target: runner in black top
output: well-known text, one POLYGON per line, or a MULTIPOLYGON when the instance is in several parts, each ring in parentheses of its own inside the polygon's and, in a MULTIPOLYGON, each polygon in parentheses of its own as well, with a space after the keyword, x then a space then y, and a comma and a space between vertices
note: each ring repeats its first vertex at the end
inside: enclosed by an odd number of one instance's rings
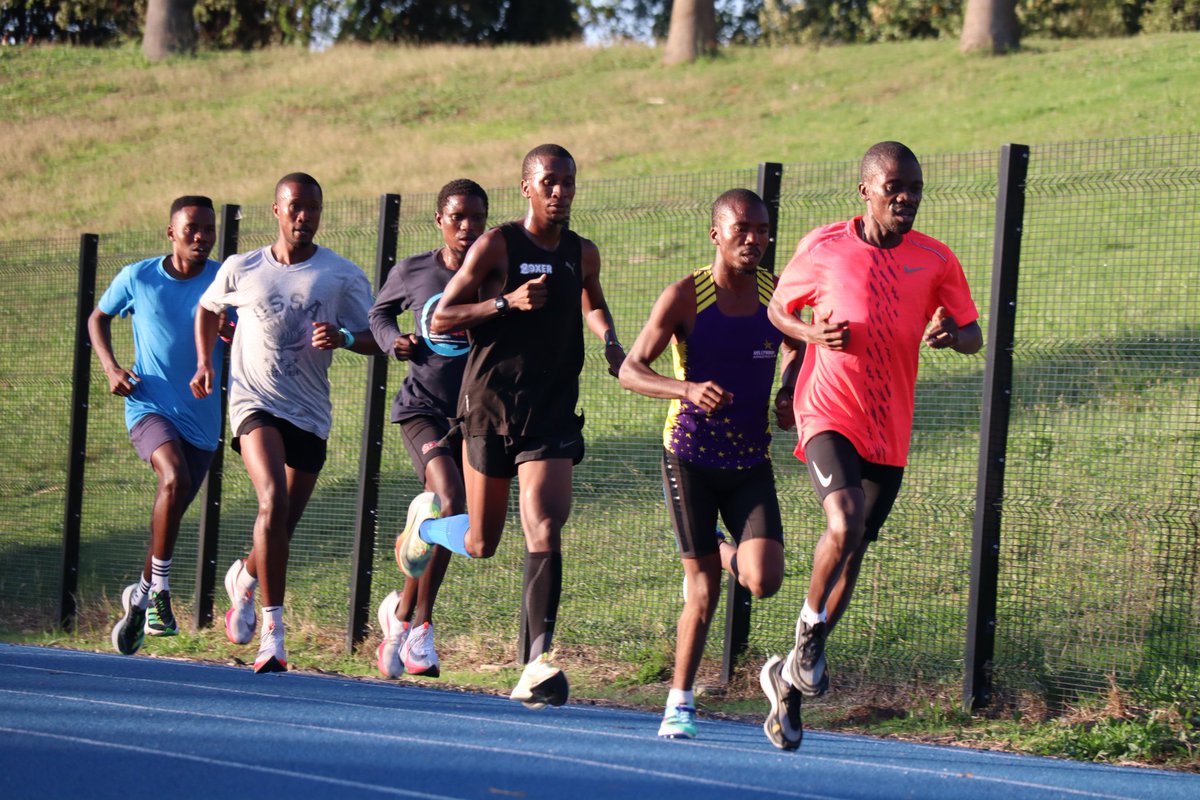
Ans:
MULTIPOLYGON (((527 666, 511 696, 534 708, 564 703, 568 693, 567 678, 549 657, 562 580, 561 532, 570 514, 573 465, 583 458, 582 418, 574 416, 583 353, 580 313, 593 333, 603 339, 610 370, 614 375, 624 359, 600 283, 600 257, 595 244, 567 231, 577 168, 571 155, 559 145, 543 145, 531 151, 523 161, 521 190, 530 203, 522 224, 492 230, 480 238, 447 288, 430 325, 435 332, 467 330, 472 342, 458 412, 465 435, 464 471, 470 515, 465 548, 474 556, 491 557, 499 542, 507 515, 511 479, 518 477, 527 554, 523 595, 528 631, 519 648, 527 666)), ((431 525, 420 520, 437 509, 410 510, 410 526, 431 525)))
MULTIPOLYGON (((470 246, 486 231, 489 197, 476 182, 460 178, 445 185, 438 194, 435 220, 442 234, 443 246, 402 260, 391 270, 369 314, 370 330, 383 351, 408 364, 408 371, 392 406, 392 421, 401 425, 402 437, 422 486, 437 497, 442 514, 466 514, 466 502, 460 450, 445 441, 458 399, 468 348, 466 333, 431 334, 428 323, 447 283, 461 265, 470 246), (401 333, 397 317, 411 310, 413 333, 401 333)), ((450 560, 450 550, 439 546, 431 552, 429 566, 418 579, 407 578, 403 590, 390 592, 380 604, 377 615, 382 640, 377 650, 377 668, 386 677, 399 677, 403 672, 437 678, 441 669, 434 644, 432 615, 437 593, 450 560)))
POLYGON ((548 250, 531 240, 520 221, 499 226, 510 267, 501 294, 510 293, 528 282, 545 288, 546 301, 537 313, 503 314, 479 324, 470 331, 471 348, 458 409, 467 436, 496 433, 511 437, 558 436, 574 431, 580 424, 574 413, 578 399, 578 379, 583 363, 583 339, 581 317, 581 255, 584 240, 572 231, 563 229, 557 249, 548 250))

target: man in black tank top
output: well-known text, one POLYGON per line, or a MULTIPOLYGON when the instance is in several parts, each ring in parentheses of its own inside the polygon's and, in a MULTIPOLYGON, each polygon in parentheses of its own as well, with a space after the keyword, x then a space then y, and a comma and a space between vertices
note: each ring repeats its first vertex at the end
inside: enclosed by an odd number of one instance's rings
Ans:
MULTIPOLYGON (((429 325, 434 334, 467 330, 470 346, 456 420, 464 436, 464 473, 470 517, 464 544, 472 557, 491 557, 498 546, 507 516, 510 481, 518 477, 527 555, 522 593, 527 630, 518 650, 527 665, 511 697, 532 708, 564 704, 569 691, 565 675, 549 658, 562 581, 561 532, 570 514, 573 466, 583 458, 582 417, 576 415, 578 379, 583 363, 583 321, 603 342, 611 373, 615 375, 624 358, 599 280, 600 258, 596 245, 568 230, 577 167, 569 152, 557 145, 541 145, 525 156, 520 189, 529 202, 524 220, 491 230, 476 242, 447 286, 429 325)), ((419 528, 425 521, 410 514, 409 526, 419 528)), ((432 508, 415 516, 436 516, 432 508)))

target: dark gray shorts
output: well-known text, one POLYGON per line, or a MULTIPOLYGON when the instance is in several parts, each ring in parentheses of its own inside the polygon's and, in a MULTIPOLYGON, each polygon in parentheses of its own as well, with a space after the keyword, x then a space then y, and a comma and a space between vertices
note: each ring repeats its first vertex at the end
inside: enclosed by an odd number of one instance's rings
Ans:
POLYGON ((462 447, 460 441, 450 435, 450 424, 448 420, 426 415, 419 415, 404 419, 400 422, 403 441, 422 485, 425 485, 425 472, 428 464, 437 457, 446 456, 451 457, 461 470, 462 447))
POLYGON ((215 452, 197 447, 186 440, 171 421, 162 415, 151 413, 140 417, 129 432, 130 441, 141 459, 152 466, 152 455, 159 447, 169 444, 179 449, 182 459, 186 466, 191 487, 187 502, 191 502, 206 477, 215 452))

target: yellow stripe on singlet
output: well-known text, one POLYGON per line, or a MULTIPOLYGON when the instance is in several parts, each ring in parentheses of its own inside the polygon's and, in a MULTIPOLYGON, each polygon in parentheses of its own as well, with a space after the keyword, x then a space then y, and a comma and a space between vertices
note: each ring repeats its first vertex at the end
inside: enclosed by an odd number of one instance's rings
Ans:
POLYGON ((765 269, 760 268, 757 272, 758 295, 761 305, 768 306, 773 295, 775 287, 774 275, 765 269))
MULTIPOLYGON (((716 287, 712 279, 712 269, 710 264, 693 272, 692 276, 695 286, 697 309, 698 314, 716 302, 716 287)), ((681 381, 686 380, 687 350, 687 342, 673 342, 671 346, 674 378, 681 381)), ((664 446, 669 450, 671 434, 675 427, 678 416, 682 409, 682 402, 675 398, 670 404, 664 426, 663 435, 664 446)))
POLYGON ((716 302, 716 287, 713 281, 711 265, 697 270, 692 274, 695 286, 697 314, 698 315, 716 302))

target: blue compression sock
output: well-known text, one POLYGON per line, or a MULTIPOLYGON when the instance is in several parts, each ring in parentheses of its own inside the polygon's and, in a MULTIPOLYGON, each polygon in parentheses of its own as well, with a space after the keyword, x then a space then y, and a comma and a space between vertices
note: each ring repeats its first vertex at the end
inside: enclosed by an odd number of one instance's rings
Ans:
POLYGON ((420 538, 427 543, 439 545, 457 554, 470 557, 465 547, 465 536, 469 528, 469 519, 467 514, 460 514, 452 516, 427 520, 421 524, 419 531, 420 538))

